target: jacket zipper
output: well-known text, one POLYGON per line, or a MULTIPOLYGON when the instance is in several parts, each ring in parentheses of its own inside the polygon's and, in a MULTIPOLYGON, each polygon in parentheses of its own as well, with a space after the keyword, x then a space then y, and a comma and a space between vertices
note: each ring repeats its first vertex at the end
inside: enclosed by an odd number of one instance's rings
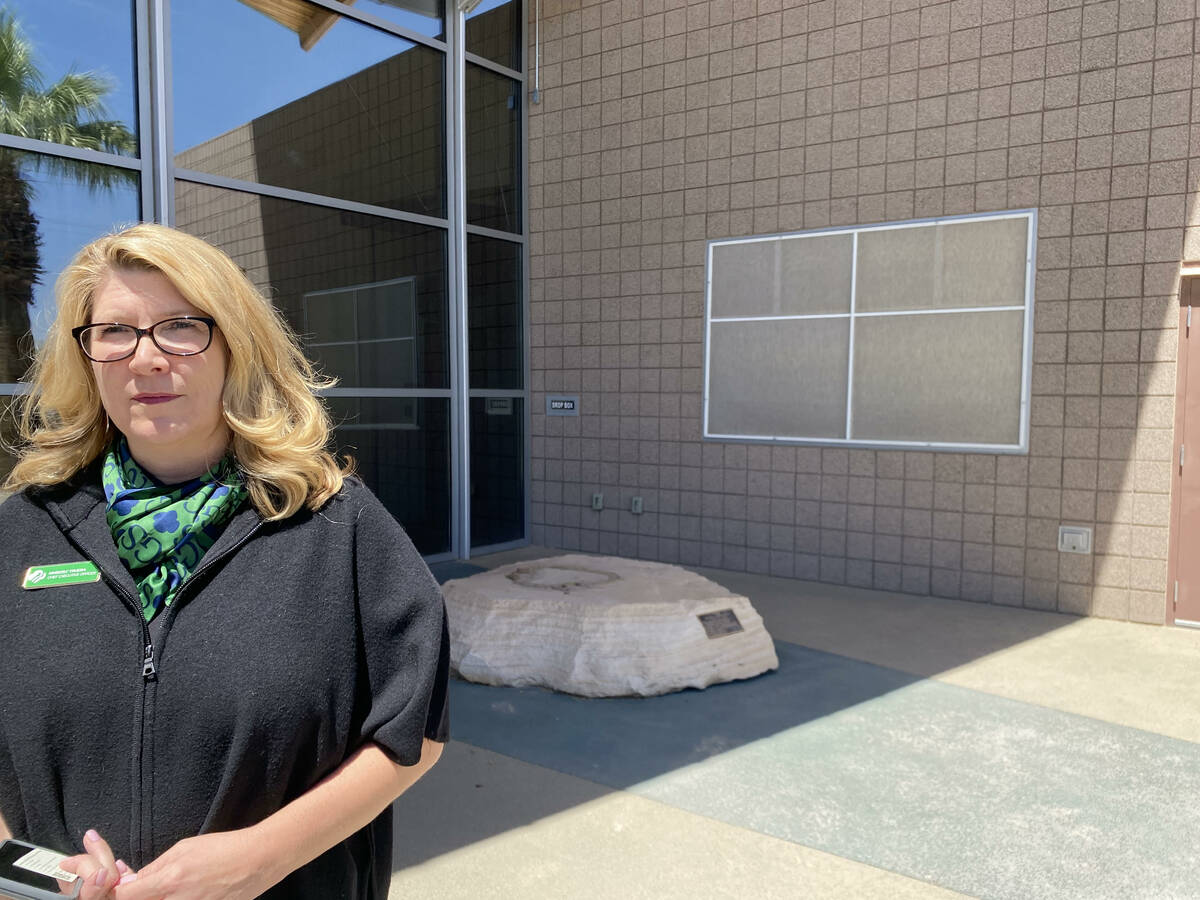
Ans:
MULTIPOLYGON (((144 753, 145 749, 147 684, 157 679, 154 648, 149 626, 142 612, 141 605, 116 579, 104 574, 104 580, 139 621, 143 642, 143 654, 141 662, 142 695, 141 700, 141 714, 138 720, 141 736, 138 740, 141 749, 138 766, 139 773, 134 776, 136 793, 140 798, 144 785, 142 777, 146 764, 144 753)), ((232 545, 217 555, 207 556, 185 581, 176 596, 177 601, 195 577, 245 544, 264 524, 259 518, 247 532, 232 545)), ((146 812, 144 807, 136 817, 139 821, 136 829, 131 835, 131 851, 135 859, 140 858, 145 848, 145 822, 146 812)), ((85 548, 69 536, 67 528, 64 532, 85 558, 95 561, 85 548)))
POLYGON ((114 580, 108 582, 114 588, 125 603, 139 620, 141 626, 144 648, 141 669, 142 678, 146 681, 153 681, 156 676, 156 669, 153 658, 153 646, 149 628, 138 602, 123 587, 114 580))
POLYGON ((153 659, 153 646, 148 637, 145 645, 142 669, 142 678, 148 681, 153 680, 156 676, 156 670, 153 659))
MULTIPOLYGON (((123 586, 110 582, 138 618, 142 629, 144 645, 141 673, 143 684, 155 681, 157 673, 154 657, 154 649, 148 625, 138 603, 128 593, 123 586)), ((195 577, 220 560, 228 556, 245 544, 261 527, 263 521, 259 520, 237 541, 218 555, 206 557, 198 568, 191 573, 181 586, 175 597, 176 607, 186 589, 195 577)), ((147 694, 143 690, 141 725, 142 732, 139 768, 143 772, 146 766, 145 753, 145 736, 147 725, 145 707, 147 694)), ((135 842, 134 851, 138 856, 146 849, 145 840, 145 820, 146 814, 143 807, 140 818, 141 822, 137 832, 139 836, 135 842)), ((142 793, 144 783, 139 776, 138 783, 138 794, 142 793)), ((165 608, 162 614, 166 614, 165 608)))
MULTIPOLYGON (((104 579, 139 621, 144 645, 141 673, 142 677, 141 708, 137 726, 141 732, 141 736, 136 739, 138 744, 144 751, 146 722, 147 684, 156 680, 156 670, 153 659, 153 646, 148 624, 145 619, 139 603, 116 579, 104 579)), ((136 830, 131 830, 131 841, 130 848, 134 859, 139 859, 143 851, 143 832, 140 822, 144 817, 144 812, 135 817, 140 821, 136 830)), ((144 766, 139 753, 138 774, 133 776, 136 786, 137 796, 141 795, 142 791, 140 771, 144 766)))

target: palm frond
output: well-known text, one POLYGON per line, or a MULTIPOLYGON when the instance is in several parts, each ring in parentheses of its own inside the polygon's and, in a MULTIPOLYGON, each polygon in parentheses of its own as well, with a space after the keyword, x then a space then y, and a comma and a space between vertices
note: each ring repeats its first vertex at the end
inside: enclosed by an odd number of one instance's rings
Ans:
MULTIPOLYGON (((118 154, 136 153, 137 140, 130 128, 109 116, 105 100, 115 87, 112 79, 100 73, 71 71, 47 87, 42 73, 36 64, 34 48, 22 31, 19 23, 7 7, 0 7, 0 131, 7 133, 72 147, 118 154)), ((88 163, 45 154, 22 153, 13 157, 17 171, 33 169, 76 181, 94 191, 138 184, 138 171, 88 163)), ((23 179, 19 179, 30 197, 33 189, 23 179)))
POLYGON ((70 72, 52 85, 44 92, 49 106, 58 117, 78 119, 82 115, 89 117, 96 117, 108 115, 103 99, 114 88, 111 79, 97 73, 85 72, 81 73, 70 72))
POLYGON ((99 165, 62 157, 49 157, 39 156, 35 164, 38 170, 46 174, 69 179, 85 186, 92 192, 109 191, 119 187, 137 187, 140 179, 138 170, 99 165))
POLYGON ((96 120, 79 124, 78 133, 86 139, 95 141, 98 149, 111 153, 127 155, 135 153, 137 149, 137 138, 123 123, 115 120, 96 120))
POLYGON ((23 96, 31 92, 41 92, 43 84, 42 74, 34 62, 32 46, 25 37, 15 17, 6 9, 0 9, 0 106, 17 106, 23 96))

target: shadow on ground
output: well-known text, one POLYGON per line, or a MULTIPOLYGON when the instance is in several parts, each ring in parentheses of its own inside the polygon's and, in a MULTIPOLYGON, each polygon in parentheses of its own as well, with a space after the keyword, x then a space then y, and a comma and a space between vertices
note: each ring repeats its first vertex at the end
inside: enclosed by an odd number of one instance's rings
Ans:
MULTIPOLYGON (((552 778, 553 788, 514 793, 509 785, 497 786, 495 778, 513 778, 513 773, 488 772, 484 754, 471 761, 470 751, 456 753, 452 765, 437 768, 402 801, 397 819, 397 868, 403 868, 528 824, 616 790, 621 790, 867 702, 922 681, 926 677, 1051 632, 1076 620, 1071 617, 923 598, 904 598, 918 605, 931 604, 941 616, 946 633, 920 635, 920 641, 890 628, 888 616, 905 614, 891 596, 782 579, 765 579, 711 571, 704 574, 750 597, 775 636, 780 665, 776 671, 752 679, 650 698, 588 699, 537 689, 500 688, 454 681, 451 688, 452 740, 574 778, 552 778), (889 668, 777 638, 809 633, 815 642, 861 650, 864 657, 892 645, 889 668), (408 810, 425 809, 433 813, 452 801, 454 831, 411 819, 408 810), (460 781, 473 779, 479 782, 468 790, 460 781)), ((479 568, 456 562, 433 567, 439 578, 464 577, 479 568)))

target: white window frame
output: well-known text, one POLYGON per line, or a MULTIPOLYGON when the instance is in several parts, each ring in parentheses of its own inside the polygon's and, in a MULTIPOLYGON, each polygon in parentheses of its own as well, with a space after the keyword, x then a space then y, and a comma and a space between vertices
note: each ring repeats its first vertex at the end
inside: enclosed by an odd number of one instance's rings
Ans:
POLYGON ((1032 372, 1032 351, 1037 212, 1035 208, 991 213, 917 219, 863 226, 829 228, 709 241, 706 250, 703 410, 702 436, 704 440, 822 446, 839 446, 884 449, 911 449, 1010 454, 1028 454, 1032 372), (1014 444, 966 443, 902 440, 864 440, 851 438, 853 406, 854 333, 856 320, 870 317, 1019 311, 1023 311, 1022 375, 1019 414, 1019 440, 1014 444), (713 433, 709 428, 712 331, 714 325, 737 322, 830 319, 849 319, 849 346, 846 397, 845 438, 713 433), (1020 305, 861 312, 856 310, 858 236, 864 232, 936 226, 940 224, 1017 218, 1027 219, 1024 299, 1020 305), (850 311, 846 313, 748 316, 712 316, 713 257, 715 247, 796 238, 840 235, 852 235, 850 311))

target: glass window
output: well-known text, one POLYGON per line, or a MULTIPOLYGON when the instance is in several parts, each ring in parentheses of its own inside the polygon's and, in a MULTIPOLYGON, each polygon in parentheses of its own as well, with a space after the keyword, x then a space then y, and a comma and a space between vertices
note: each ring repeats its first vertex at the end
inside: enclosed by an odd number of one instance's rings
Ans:
POLYGON ((520 0, 484 0, 468 14, 465 29, 465 50, 515 70, 521 70, 521 14, 522 6, 520 0))
POLYGON ((710 333, 709 354, 708 431, 714 434, 757 437, 781 435, 821 438, 842 438, 846 429, 846 385, 849 329, 847 317, 807 320, 713 322, 710 333))
POLYGON ((302 299, 303 330, 306 344, 323 371, 336 376, 345 385, 370 385, 378 387, 413 387, 419 381, 417 343, 416 278, 406 277, 376 284, 353 286, 305 294, 302 299))
POLYGON ((298 333, 322 371, 339 379, 339 387, 406 388, 445 388, 449 387, 446 275, 446 235, 442 229, 182 181, 176 187, 177 225, 222 247, 272 299, 298 333))
POLYGON ((360 0, 352 5, 357 9, 374 14, 382 18, 422 34, 439 39, 444 39, 444 17, 445 3, 441 0, 360 0))
POLYGON ((466 201, 467 223, 512 232, 521 231, 520 200, 520 101, 522 90, 518 82, 476 65, 466 64, 466 201))
POLYGON ((471 523, 471 547, 481 547, 524 538, 524 500, 523 401, 519 398, 477 398, 470 399, 471 484, 470 489, 471 523))
POLYGON ((3 44, 14 49, 9 59, 0 60, 0 130, 12 134, 132 157, 138 155, 138 128, 133 6, 129 0, 7 0, 0 9, 0 28, 12 34, 3 44))
POLYGON ((118 227, 138 222, 140 209, 139 173, 135 170, 84 163, 73 160, 0 148, 0 276, 3 280, 0 302, 0 383, 16 383, 27 370, 34 346, 42 342, 55 314, 53 291, 59 273, 84 244, 118 227))
POLYGON ((469 323, 468 350, 470 365, 469 379, 471 388, 518 389, 523 388, 523 359, 521 245, 512 242, 468 234, 468 313, 469 323))
POLYGON ((1028 344, 1033 308, 1031 243, 1037 227, 1033 210, 710 243, 704 436, 808 442, 1010 451, 1023 451, 1028 427, 1028 344))
MULTIPOLYGON (((6 479, 17 461, 8 449, 16 445, 17 432, 14 406, 15 398, 11 396, 0 395, 0 485, 6 479)), ((0 488, 0 502, 8 496, 8 492, 0 488)))
POLYGON ((1020 310, 870 317, 856 323, 852 438, 863 439, 1016 445, 1019 440, 1024 315, 1020 310))
POLYGON ((444 552, 450 550, 450 471, 449 400, 445 398, 353 398, 338 397, 327 399, 335 425, 334 441, 337 452, 350 455, 355 459, 357 471, 368 486, 400 522, 422 555, 444 552))
MULTIPOLYGON (((177 0, 172 4, 175 163, 182 168, 439 217, 445 215, 444 54, 342 17, 305 50, 303 25, 280 13, 274 17, 235 0, 177 0), (219 49, 221 65, 213 66, 213 54, 219 49)), ((261 9, 321 12, 323 8, 296 2, 260 4, 261 9)))
POLYGON ((847 233, 829 236, 817 234, 784 240, 768 239, 713 245, 712 316, 719 317, 764 316, 797 314, 848 313, 850 309, 853 237, 847 233))

